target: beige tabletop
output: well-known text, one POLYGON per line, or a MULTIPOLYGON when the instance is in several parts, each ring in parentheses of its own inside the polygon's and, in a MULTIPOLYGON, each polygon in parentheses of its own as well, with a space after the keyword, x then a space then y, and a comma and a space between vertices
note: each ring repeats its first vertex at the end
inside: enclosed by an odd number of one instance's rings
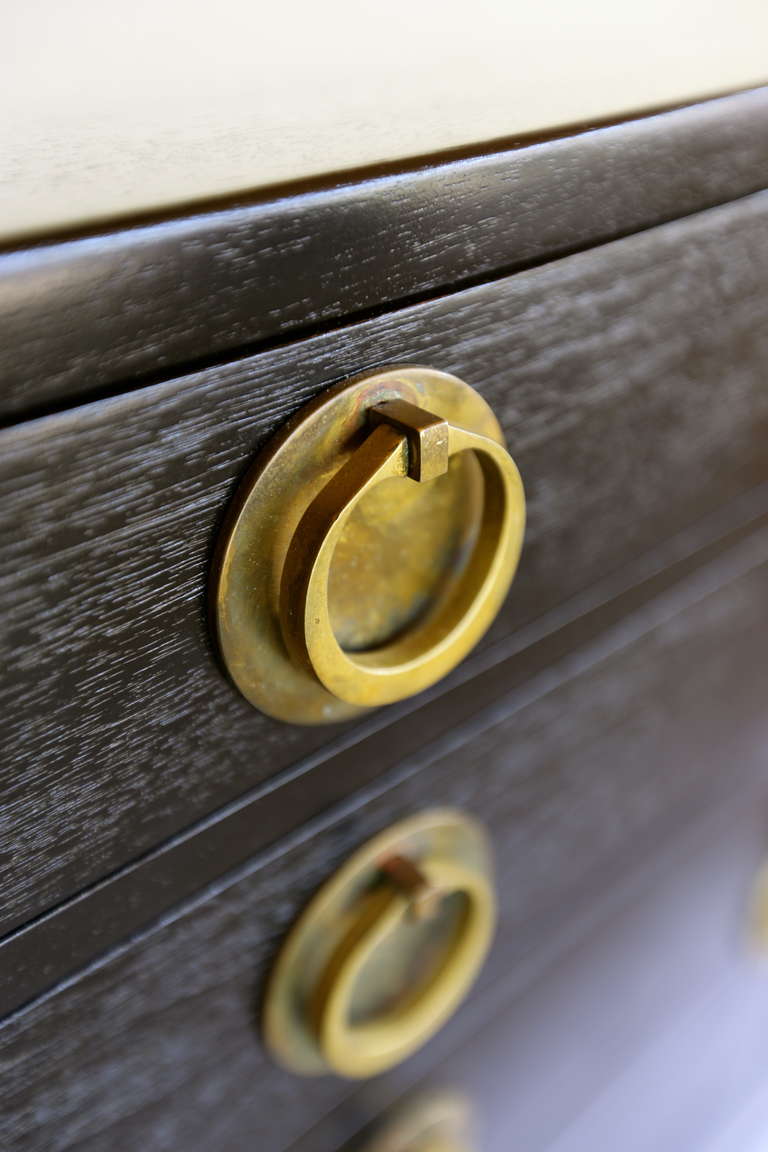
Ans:
POLYGON ((1 9, 3 115, 0 121, 0 238, 6 242, 156 210, 169 210, 222 195, 247 194, 273 185, 495 141, 689 101, 762 82, 768 73, 768 3, 764 0, 643 0, 642 4, 603 0, 549 0, 537 3, 496 0, 300 0, 264 3, 257 0, 132 0, 131 4, 102 0, 12 0, 1 9))

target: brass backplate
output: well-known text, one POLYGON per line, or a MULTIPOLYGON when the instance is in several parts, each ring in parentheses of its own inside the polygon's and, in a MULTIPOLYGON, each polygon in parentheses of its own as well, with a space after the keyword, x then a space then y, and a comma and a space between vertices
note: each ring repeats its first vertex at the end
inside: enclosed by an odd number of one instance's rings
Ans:
MULTIPOLYGON (((281 1065, 304 1076, 330 1072, 313 1027, 313 999, 334 954, 357 920, 361 906, 388 882, 388 865, 391 860, 408 860, 417 870, 420 862, 436 857, 448 859, 460 867, 491 882, 492 867, 486 834, 478 821, 455 809, 431 809, 391 826, 355 852, 314 897, 290 931, 279 954, 267 986, 263 1009, 263 1031, 266 1044, 281 1065)), ((457 905, 449 897, 438 916, 414 917, 381 948, 359 984, 351 1010, 352 1017, 363 1021, 383 1011, 395 1011, 398 1003, 441 957, 456 926, 457 905)))
MULTIPOLYGON (((329 693, 309 670, 291 661, 285 647, 279 619, 280 584, 287 550, 302 515, 320 490, 355 451, 369 431, 367 412, 380 403, 400 397, 453 423, 503 444, 499 424, 485 401, 462 381, 440 371, 403 365, 365 374, 327 391, 299 411, 269 443, 243 481, 226 518, 212 571, 212 612, 218 644, 229 674, 245 697, 266 714, 292 723, 315 724, 345 720, 363 711, 329 693)), ((334 632, 343 649, 352 652, 375 648, 399 634, 453 591, 472 552, 484 492, 480 470, 471 452, 453 458, 447 474, 421 486, 406 479, 385 480, 359 502, 336 549, 327 592, 334 632)))

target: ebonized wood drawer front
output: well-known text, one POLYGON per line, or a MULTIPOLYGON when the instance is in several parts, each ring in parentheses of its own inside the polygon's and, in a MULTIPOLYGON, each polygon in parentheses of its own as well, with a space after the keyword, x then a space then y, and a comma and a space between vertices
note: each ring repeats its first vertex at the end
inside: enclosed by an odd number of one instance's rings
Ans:
POLYGON ((725 796, 715 813, 660 847, 632 877, 607 895, 595 892, 592 906, 584 905, 576 933, 563 933, 555 950, 528 980, 502 983, 483 997, 455 1050, 418 1082, 364 1084, 292 1148, 291 1152, 320 1152, 343 1145, 353 1151, 366 1146, 360 1134, 347 1144, 349 1130, 371 1113, 396 1114, 404 1085, 414 1102, 450 1090, 471 1100, 483 1152, 502 1152, 521 1147, 528 1152, 592 1152, 609 1148, 662 1152, 706 1148, 761 1087, 768 1053, 768 963, 750 938, 748 905, 755 875, 765 856, 768 795, 765 782, 725 796))
POLYGON ((210 652, 205 623, 205 581, 211 540, 233 485, 261 442, 302 402, 336 379, 378 362, 416 361, 453 371, 481 389, 501 420, 527 486, 530 529, 518 579, 490 639, 497 641, 768 475, 765 444, 768 348, 768 194, 758 196, 478 288, 245 360, 11 429, 3 434, 0 490, 6 529, 0 554, 2 593, 9 623, 8 656, 3 668, 4 749, 1 772, 4 929, 22 922, 307 756, 328 755, 379 718, 339 732, 279 726, 254 712, 223 679, 210 652))
POLYGON ((28 412, 40 404, 59 403, 171 367, 217 358, 373 308, 378 309, 524 267, 732 200, 764 188, 768 148, 768 89, 762 88, 658 115, 496 153, 260 203, 0 255, 0 415, 28 412))
MULTIPOLYGON (((751 788, 756 818, 768 798, 765 757, 768 723, 764 708, 765 652, 760 629, 768 577, 768 540, 762 528, 626 618, 526 694, 497 701, 490 713, 447 735, 440 754, 403 765, 400 772, 300 830, 277 851, 264 853, 145 933, 6 1021, 0 1032, 4 1078, 3 1148, 28 1151, 179 1148, 226 1151, 251 1146, 283 1150, 353 1092, 340 1080, 299 1081, 271 1066, 258 1041, 258 1010, 263 978, 284 932, 308 896, 353 848, 396 818, 435 804, 455 804, 482 818, 495 840, 502 923, 479 987, 445 1031, 390 1081, 399 1090, 453 1050, 521 987, 578 931, 593 931, 595 908, 654 851, 703 819, 729 795, 751 788)), ((732 934, 733 903, 714 896, 710 924, 714 933, 732 934)), ((345 1137, 362 1124, 359 1112, 345 1137)), ((378 1082, 386 1098, 388 1078, 378 1082)))

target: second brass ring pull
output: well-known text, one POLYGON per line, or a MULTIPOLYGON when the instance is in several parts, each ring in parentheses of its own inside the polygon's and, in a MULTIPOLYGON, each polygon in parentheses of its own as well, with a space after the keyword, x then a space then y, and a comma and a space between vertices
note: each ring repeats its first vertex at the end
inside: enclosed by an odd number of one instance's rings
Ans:
POLYGON ((340 699, 357 706, 382 705, 415 694, 441 679, 471 650, 492 622, 507 592, 517 564, 524 526, 524 496, 518 469, 503 447, 494 440, 454 425, 400 398, 375 406, 370 414, 376 426, 358 449, 313 500, 300 521, 287 552, 280 592, 280 620, 285 643, 293 658, 308 665, 327 690, 340 699), (364 495, 385 479, 408 477, 417 482, 427 482, 446 472, 451 457, 466 451, 474 452, 484 480, 482 515, 472 556, 458 588, 440 609, 386 645, 361 654, 345 652, 335 636, 328 603, 328 584, 334 552, 350 515, 364 495))
POLYGON ((323 885, 290 930, 278 954, 265 994, 263 1020, 266 1045, 283 1066, 303 1075, 331 1073, 350 1078, 370 1077, 395 1066, 420 1049, 451 1017, 470 990, 482 966, 492 940, 496 913, 490 846, 483 828, 465 813, 448 809, 430 809, 391 826, 358 849, 323 885))
POLYGON ((368 1077, 399 1063, 417 1049, 449 1019, 467 991, 488 950, 495 917, 493 896, 487 877, 439 855, 422 861, 419 875, 432 892, 465 896, 468 916, 459 939, 444 962, 439 973, 412 1003, 400 1009, 395 1015, 353 1025, 350 1010, 356 985, 377 949, 411 913, 413 907, 405 894, 396 892, 384 893, 384 899, 362 927, 357 926, 354 941, 344 941, 330 964, 316 997, 315 1016, 319 1046, 329 1066, 342 1076, 368 1077))

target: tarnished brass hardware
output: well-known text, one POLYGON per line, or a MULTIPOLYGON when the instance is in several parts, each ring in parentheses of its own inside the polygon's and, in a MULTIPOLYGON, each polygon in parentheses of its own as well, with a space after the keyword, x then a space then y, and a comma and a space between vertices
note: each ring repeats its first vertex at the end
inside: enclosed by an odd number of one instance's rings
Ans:
POLYGON ((354 854, 317 894, 286 938, 270 979, 264 1005, 264 1028, 266 1043, 280 1063, 294 1072, 309 1075, 331 1072, 349 1078, 369 1077, 397 1064, 421 1047, 449 1018, 470 989, 489 948, 495 923, 495 901, 487 841, 481 826, 462 813, 441 809, 423 813, 389 828, 354 854))
POLYGON ((427 920, 432 918, 438 913, 441 893, 412 861, 395 854, 381 863, 381 871, 386 878, 408 898, 409 914, 414 920, 427 920))
POLYGON ((472 1152, 475 1146, 472 1133, 472 1111, 469 1101, 458 1093, 444 1092, 431 1094, 413 1100, 406 1105, 397 1109, 392 1117, 384 1122, 373 1137, 361 1148, 359 1152, 472 1152))
POLYGON ((444 676, 472 649, 495 617, 513 578, 522 544, 525 510, 521 477, 504 447, 497 421, 479 394, 455 377, 426 368, 404 367, 369 373, 324 394, 303 409, 266 448, 243 483, 223 529, 212 576, 212 605, 220 651, 231 677, 249 701, 274 717, 299 723, 329 723, 416 693, 444 676))
POLYGON ((757 951, 764 955, 768 955, 768 860, 761 864, 753 881, 750 899, 749 919, 750 935, 757 951))

